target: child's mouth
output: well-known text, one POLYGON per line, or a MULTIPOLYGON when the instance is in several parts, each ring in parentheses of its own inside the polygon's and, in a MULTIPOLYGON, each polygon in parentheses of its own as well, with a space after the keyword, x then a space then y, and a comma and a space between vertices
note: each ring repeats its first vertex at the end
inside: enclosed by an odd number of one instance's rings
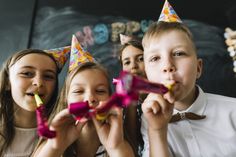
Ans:
POLYGON ((142 73, 136 70, 132 71, 131 70, 131 74, 138 76, 142 76, 142 73))
MULTIPOLYGON (((26 93, 27 96, 32 96, 33 98, 35 94, 33 93, 26 93)), ((43 97, 43 95, 41 94, 37 94, 41 97, 43 97)))

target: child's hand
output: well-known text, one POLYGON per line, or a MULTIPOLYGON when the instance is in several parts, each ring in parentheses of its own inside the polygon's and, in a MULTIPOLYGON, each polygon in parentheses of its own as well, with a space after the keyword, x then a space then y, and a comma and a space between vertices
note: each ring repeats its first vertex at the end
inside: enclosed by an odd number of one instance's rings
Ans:
MULTIPOLYGON (((110 110, 107 116, 107 119, 104 121, 103 122, 98 120, 94 117, 93 116, 93 121, 98 134, 100 140, 102 144, 103 144, 109 155, 110 156, 117 157, 130 156, 130 157, 134 156, 133 150, 132 149, 128 142, 124 139, 123 126, 123 118, 122 109, 118 107, 113 106, 110 110)), ((98 106, 98 108, 103 106, 105 104, 103 103, 98 106)))
POLYGON ((75 125, 75 121, 73 117, 70 114, 68 110, 69 109, 64 109, 56 115, 52 121, 51 126, 50 124, 50 129, 56 131, 56 137, 51 139, 48 139, 40 145, 34 153, 33 156, 40 157, 58 157, 62 156, 62 155, 68 146, 72 144, 79 136, 84 123, 79 123, 75 125))
POLYGON ((98 138, 97 132, 93 123, 92 120, 88 120, 88 121, 83 127, 80 134, 79 140, 76 141, 77 148, 77 152, 79 152, 79 155, 82 156, 91 157, 95 155, 100 145, 99 136, 98 138))
POLYGON ((145 100, 142 105, 142 110, 145 117, 146 118, 150 129, 157 130, 159 130, 166 129, 169 121, 170 121, 172 114, 174 105, 173 107, 173 105, 174 99, 170 92, 163 96, 158 94, 150 93, 145 100))
MULTIPOLYGON (((123 124, 122 113, 122 109, 117 107, 112 107, 109 111, 109 112, 105 121, 101 121, 97 120, 94 116, 93 121, 98 135, 101 142, 105 147, 114 148, 122 142, 123 142, 124 138, 123 137, 123 124)), ((99 103, 101 104, 97 107, 98 109, 104 105, 106 103, 99 103)))
POLYGON ((81 130, 85 123, 76 123, 75 125, 75 121, 74 119, 70 114, 68 110, 69 109, 64 109, 56 115, 52 121, 50 128, 56 131, 56 137, 51 139, 48 139, 48 144, 49 142, 52 147, 52 148, 57 149, 64 150, 75 141, 79 137, 81 130))

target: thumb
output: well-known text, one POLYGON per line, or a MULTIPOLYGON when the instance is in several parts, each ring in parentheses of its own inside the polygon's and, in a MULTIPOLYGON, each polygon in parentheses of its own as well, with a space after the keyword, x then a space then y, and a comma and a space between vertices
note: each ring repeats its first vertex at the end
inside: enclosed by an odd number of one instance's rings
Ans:
POLYGON ((78 131, 81 131, 83 127, 86 123, 88 121, 81 122, 77 121, 75 122, 76 128, 78 131))
POLYGON ((97 120, 95 116, 94 117, 93 115, 92 120, 96 129, 97 130, 102 127, 102 122, 98 120, 97 120))

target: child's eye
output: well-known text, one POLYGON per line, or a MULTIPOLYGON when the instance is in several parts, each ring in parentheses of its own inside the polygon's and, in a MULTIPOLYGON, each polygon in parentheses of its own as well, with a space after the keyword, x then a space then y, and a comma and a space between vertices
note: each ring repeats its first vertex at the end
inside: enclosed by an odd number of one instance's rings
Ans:
POLYGON ((176 51, 178 52, 174 52, 173 55, 174 56, 181 56, 185 55, 185 52, 183 51, 176 51))
POLYGON ((107 93, 107 90, 103 89, 98 89, 95 91, 99 94, 103 94, 107 93))
POLYGON ((154 62, 159 60, 161 58, 157 56, 155 56, 151 58, 150 61, 150 62, 154 62))
POLYGON ((55 76, 52 74, 45 74, 44 77, 46 80, 55 80, 56 76, 55 76))
POLYGON ((33 77, 34 75, 34 73, 32 72, 21 72, 20 75, 24 77, 33 77))
POLYGON ((123 64, 125 66, 129 65, 130 63, 130 61, 124 61, 123 64))
POLYGON ((82 90, 75 90, 71 93, 79 94, 83 94, 85 92, 82 90))
POLYGON ((137 62, 143 62, 144 60, 143 56, 139 56, 137 60, 139 61, 137 62))

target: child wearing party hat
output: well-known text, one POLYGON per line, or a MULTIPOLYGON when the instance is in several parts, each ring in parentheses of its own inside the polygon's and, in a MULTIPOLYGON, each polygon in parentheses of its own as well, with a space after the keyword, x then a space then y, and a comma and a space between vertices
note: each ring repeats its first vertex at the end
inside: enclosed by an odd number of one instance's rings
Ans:
POLYGON ((119 59, 121 63, 122 69, 125 71, 127 71, 135 75, 145 77, 144 65, 143 60, 143 49, 142 45, 141 40, 137 39, 136 38, 120 34, 121 47, 118 54, 119 59), (123 44, 122 42, 123 40, 123 44))
POLYGON ((37 131, 36 112, 36 103, 34 99, 34 94, 36 91, 45 102, 46 116, 47 116, 52 112, 58 92, 58 73, 63 66, 67 58, 67 50, 61 57, 60 50, 50 54, 38 49, 27 49, 14 53, 3 65, 0 74, 0 96, 1 94, 0 103, 0 156, 18 156, 27 157, 31 155, 38 139, 37 131), (63 62, 57 58, 64 58, 63 62), (59 57, 54 57, 55 54, 59 57))
POLYGON ((106 120, 100 121, 96 119, 96 116, 77 118, 76 115, 71 116, 68 105, 79 102, 87 102, 89 106, 86 107, 94 110, 101 108, 110 97, 111 93, 108 75, 106 70, 100 65, 94 62, 95 61, 91 54, 82 48, 75 36, 73 36, 72 40, 70 62, 69 72, 61 93, 58 103, 58 106, 56 115, 51 117, 52 119, 50 126, 50 129, 56 131, 56 137, 41 142, 34 154, 34 156, 41 157, 58 157, 63 156, 67 157, 76 156, 83 156, 90 157, 98 156, 102 157, 109 156, 119 157, 128 156, 132 157, 133 153, 132 149, 128 143, 124 138, 122 116, 122 109, 114 107, 108 114, 106 120))
POLYGON ((206 157, 219 156, 235 156, 236 152, 236 98, 232 98, 213 94, 206 93, 196 84, 196 80, 201 76, 202 68, 202 60, 197 57, 196 48, 192 39, 192 35, 187 27, 180 20, 171 6, 166 0, 160 17, 158 21, 149 27, 143 38, 144 58, 145 69, 148 80, 159 83, 174 85, 172 90, 164 95, 159 95, 151 93, 149 94, 142 105, 143 114, 141 131, 144 139, 144 146, 143 157, 171 156, 188 157, 194 156, 198 157, 202 156, 206 157))

